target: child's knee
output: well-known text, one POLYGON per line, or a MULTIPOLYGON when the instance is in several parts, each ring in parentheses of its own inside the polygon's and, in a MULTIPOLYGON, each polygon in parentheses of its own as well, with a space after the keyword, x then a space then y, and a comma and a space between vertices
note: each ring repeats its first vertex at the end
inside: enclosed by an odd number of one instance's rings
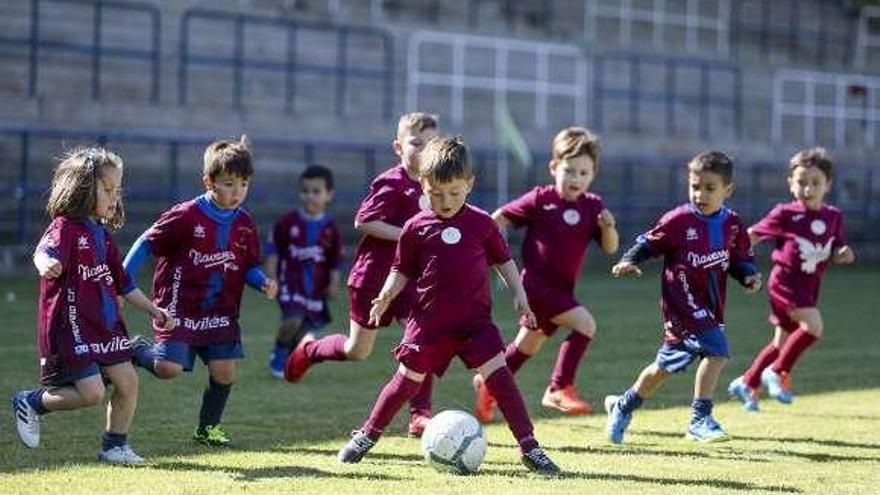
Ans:
POLYGON ((131 372, 121 373, 113 378, 112 383, 116 392, 128 395, 136 395, 139 388, 139 377, 132 367, 131 372))
POLYGON ((816 320, 814 321, 808 321, 802 322, 801 327, 804 331, 812 335, 817 338, 820 338, 823 334, 823 324, 821 320, 816 320))
POLYGON ((103 399, 105 391, 105 386, 100 383, 94 386, 89 386, 79 390, 79 393, 84 406, 94 406, 99 404, 103 399))
POLYGON ((154 369, 156 376, 161 379, 173 379, 180 375, 183 371, 183 366, 179 364, 167 361, 161 360, 156 362, 154 369))

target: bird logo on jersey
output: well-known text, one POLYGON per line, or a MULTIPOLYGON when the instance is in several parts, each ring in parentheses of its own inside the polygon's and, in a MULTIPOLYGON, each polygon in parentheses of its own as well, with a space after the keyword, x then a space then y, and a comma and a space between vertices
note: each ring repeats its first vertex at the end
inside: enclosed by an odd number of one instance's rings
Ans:
POLYGON ((801 266, 802 272, 810 274, 815 273, 818 264, 830 258, 832 245, 834 238, 829 238, 824 245, 820 242, 814 244, 809 240, 795 235, 795 240, 798 246, 800 257, 802 261, 801 266))

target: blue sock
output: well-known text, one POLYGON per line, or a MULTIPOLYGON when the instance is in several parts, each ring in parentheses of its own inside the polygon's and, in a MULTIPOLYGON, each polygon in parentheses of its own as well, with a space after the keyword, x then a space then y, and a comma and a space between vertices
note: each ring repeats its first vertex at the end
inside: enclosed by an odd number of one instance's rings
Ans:
POLYGON ((214 426, 220 423, 221 418, 232 386, 232 384, 222 384, 209 377, 209 386, 205 389, 199 417, 199 431, 203 431, 208 426, 214 426))
POLYGON ((27 402, 39 415, 43 415, 49 412, 45 407, 42 402, 42 397, 45 391, 44 389, 35 389, 26 392, 25 398, 27 402))
POLYGON ((138 366, 146 370, 155 376, 156 376, 155 365, 156 356, 153 347, 148 347, 134 348, 135 356, 135 361, 138 366))
POLYGON ((109 431, 105 431, 102 436, 102 450, 105 451, 115 447, 121 447, 127 443, 127 434, 114 433, 109 431))
POLYGON ((619 397, 617 404, 620 411, 626 414, 629 414, 642 406, 644 399, 636 393, 634 389, 630 388, 619 397))
POLYGON ((695 398, 692 403, 692 412, 691 423, 695 423, 705 417, 711 415, 713 406, 713 403, 711 399, 703 399, 695 398))

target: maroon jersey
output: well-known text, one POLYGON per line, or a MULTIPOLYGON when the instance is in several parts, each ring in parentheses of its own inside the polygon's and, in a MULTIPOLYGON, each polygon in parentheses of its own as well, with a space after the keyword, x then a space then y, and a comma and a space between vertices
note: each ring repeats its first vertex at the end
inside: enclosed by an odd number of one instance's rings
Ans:
POLYGON ((331 272, 339 269, 342 260, 343 250, 341 235, 333 219, 325 213, 318 218, 310 218, 300 210, 293 210, 283 215, 274 225, 268 250, 278 255, 277 279, 279 284, 278 301, 284 311, 294 312, 302 316, 322 316, 326 311, 326 290, 329 285, 331 272))
MULTIPOLYGON (((372 182, 367 196, 363 201, 356 215, 356 222, 361 223, 380 221, 399 227, 420 211, 428 208, 428 203, 422 192, 421 185, 407 174, 406 168, 401 164, 388 170, 377 177, 372 182)), ((353 264, 348 280, 348 286, 369 289, 379 292, 389 272, 395 256, 396 242, 365 235, 361 239, 354 256, 353 264)))
POLYGON ((604 208, 601 198, 593 194, 583 194, 574 201, 567 201, 560 196, 553 185, 537 186, 527 193, 502 207, 500 212, 516 226, 527 226, 526 235, 522 245, 523 267, 523 280, 530 285, 552 286, 569 292, 573 292, 586 252, 586 248, 591 240, 601 241, 601 230, 597 223, 597 217, 604 208))
POLYGON ((491 319, 491 294, 488 271, 491 266, 504 263, 510 259, 509 249, 496 224, 486 212, 467 204, 454 216, 445 220, 431 211, 421 212, 407 222, 403 229, 392 269, 415 281, 416 299, 407 327, 414 326, 422 332, 467 332, 469 323, 491 319))
POLYGON ((260 256, 259 240, 255 225, 249 213, 240 207, 220 219, 203 196, 174 206, 163 214, 143 235, 156 259, 153 281, 154 303, 160 307, 167 308, 175 318, 175 328, 169 330, 153 325, 157 341, 178 341, 194 346, 228 343, 240 341, 239 313, 246 272, 259 264, 260 256))
POLYGON ((768 281, 768 294, 779 303, 788 308, 816 306, 822 277, 834 251, 847 244, 843 226, 843 216, 840 210, 832 206, 823 204, 819 210, 811 210, 798 201, 794 201, 787 203, 779 204, 757 223, 751 227, 752 232, 759 236, 772 239, 776 243, 771 257, 775 265, 768 281))
POLYGON ((740 269, 745 265, 753 266, 754 262, 746 229, 740 218, 736 213, 724 206, 713 215, 704 216, 689 202, 666 213, 650 231, 639 237, 638 242, 646 245, 653 256, 664 256, 664 267, 661 285, 661 305, 664 322, 664 341, 671 344, 678 343, 689 334, 723 325, 727 275, 730 269, 740 269))
POLYGON ((120 254, 109 232, 95 221, 57 217, 48 226, 36 249, 59 261, 63 267, 61 275, 52 279, 41 277, 38 316, 38 344, 41 361, 41 378, 46 383, 52 383, 93 363, 108 365, 128 359, 132 355, 126 328, 120 316, 116 297, 131 292, 135 287, 122 267, 120 254))

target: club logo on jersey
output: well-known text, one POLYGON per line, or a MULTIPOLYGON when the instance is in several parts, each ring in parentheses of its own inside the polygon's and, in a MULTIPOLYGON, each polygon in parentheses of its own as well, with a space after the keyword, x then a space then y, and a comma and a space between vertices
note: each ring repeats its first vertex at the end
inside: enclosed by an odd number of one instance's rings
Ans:
POLYGON ((430 202, 428 197, 424 195, 421 195, 418 201, 419 209, 423 211, 426 211, 430 209, 430 202))
POLYGON ((579 223, 581 219, 581 217, 578 211, 573 209, 566 209, 563 213, 562 217, 564 222, 571 226, 575 225, 579 223))
POLYGON ((84 250, 89 248, 88 238, 84 235, 80 235, 77 241, 77 246, 79 250, 84 250))
POLYGON ((92 343, 90 344, 91 352, 94 354, 106 354, 129 349, 130 347, 130 342, 128 338, 123 336, 114 336, 113 339, 108 342, 92 343))
POLYGON ((803 219, 805 214, 799 213, 792 216, 792 220, 793 222, 797 222, 803 219))
POLYGON ((815 219, 810 225, 811 232, 816 235, 822 235, 827 231, 827 227, 824 221, 820 219, 815 219))
POLYGON ((289 251, 290 257, 302 261, 312 261, 316 263, 320 263, 325 261, 324 246, 317 245, 301 247, 294 245, 289 245, 289 251))
POLYGON ((193 331, 202 331, 226 327, 230 325, 231 321, 228 316, 207 316, 197 320, 190 318, 183 318, 183 327, 193 331))
POLYGON ((688 228, 686 231, 686 240, 689 241, 694 241, 698 239, 697 229, 693 228, 688 228))
POLYGON ((814 244, 810 241, 798 236, 794 236, 799 249, 799 254, 802 261, 801 266, 801 270, 805 273, 811 274, 816 272, 818 264, 830 258, 832 245, 834 238, 830 237, 824 245, 820 242, 814 244))
POLYGON ((198 238, 204 238, 206 234, 205 228, 202 224, 197 224, 194 228, 193 233, 193 237, 198 238))
POLYGON ((550 204, 546 204, 542 205, 543 210, 546 211, 551 211, 557 209, 558 206, 557 205, 553 203, 548 203, 550 204))
POLYGON ((416 192, 414 188, 409 188, 404 191, 404 195, 409 196, 411 196, 416 192))
POLYGON ((441 233, 441 238, 444 243, 451 245, 457 244, 461 239, 462 236, 460 230, 455 227, 446 227, 441 233))
POLYGON ((222 266, 226 270, 238 270, 238 266, 234 262, 236 257, 233 251, 224 251, 213 253, 202 253, 192 248, 189 253, 189 254, 194 266, 198 266, 202 265, 206 268, 212 268, 218 266, 222 266))
POLYGON ((692 267, 697 268, 709 269, 717 265, 721 265, 722 270, 727 270, 729 262, 729 252, 725 249, 723 250, 719 250, 706 254, 699 254, 692 252, 687 252, 687 261, 692 267))
POLYGON ((78 264, 78 272, 83 281, 98 281, 103 278, 106 285, 112 285, 113 279, 108 265, 104 263, 93 267, 88 265, 78 264))

